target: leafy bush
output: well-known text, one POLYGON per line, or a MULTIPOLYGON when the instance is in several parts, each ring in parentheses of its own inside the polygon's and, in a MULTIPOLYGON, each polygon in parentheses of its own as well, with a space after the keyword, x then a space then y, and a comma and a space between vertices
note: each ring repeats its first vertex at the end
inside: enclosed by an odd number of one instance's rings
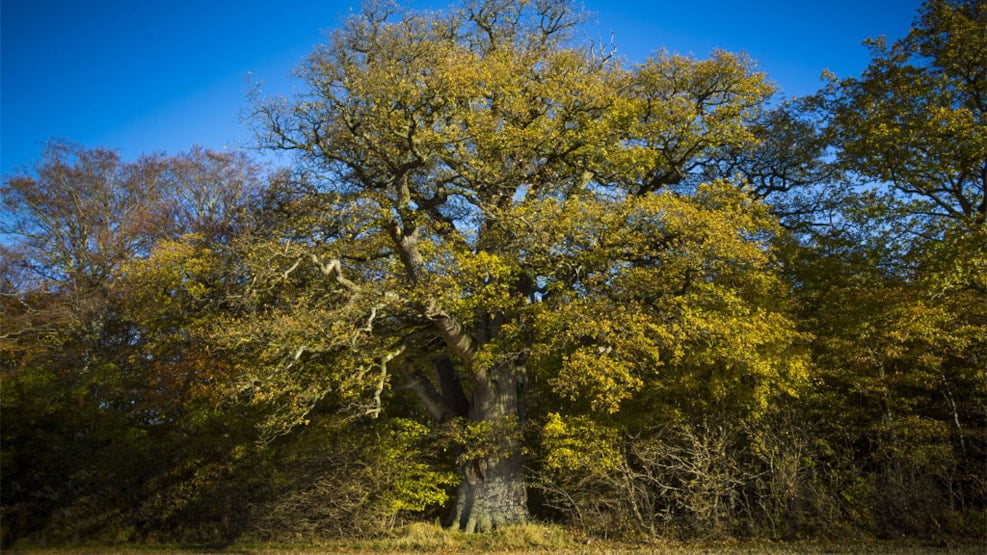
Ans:
POLYGON ((342 538, 378 535, 406 522, 410 515, 418 515, 442 507, 448 499, 448 489, 455 484, 454 474, 430 463, 427 427, 411 420, 397 418, 346 429, 334 427, 328 422, 314 423, 293 443, 284 447, 281 457, 286 462, 274 478, 279 490, 272 499, 256 508, 257 519, 251 534, 267 540, 291 540, 333 537, 342 538))

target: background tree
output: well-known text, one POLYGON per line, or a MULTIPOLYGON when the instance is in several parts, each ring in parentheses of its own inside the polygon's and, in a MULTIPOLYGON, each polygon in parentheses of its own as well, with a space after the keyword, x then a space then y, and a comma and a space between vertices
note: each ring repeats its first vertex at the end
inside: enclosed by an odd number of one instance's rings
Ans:
POLYGON ((975 227, 983 224, 987 218, 984 183, 987 178, 987 140, 982 132, 987 104, 987 73, 984 62, 984 28, 987 23, 987 8, 981 0, 934 0, 923 5, 913 31, 890 47, 882 40, 869 41, 874 58, 860 78, 833 79, 828 90, 823 91, 833 116, 832 126, 841 162, 862 177, 892 187, 913 218, 929 218, 934 225, 960 220, 966 226, 975 227))
MULTIPOLYGON (((224 365, 201 349, 201 321, 209 311, 222 310, 221 300, 231 282, 220 257, 222 240, 242 224, 246 203, 260 188, 259 173, 243 156, 196 149, 179 157, 148 156, 126 163, 112 151, 54 141, 31 173, 6 178, 2 187, 3 283, 0 329, 3 381, 3 476, 4 540, 43 529, 63 540, 84 537, 120 540, 164 524, 166 510, 153 517, 148 502, 176 481, 163 476, 188 463, 182 459, 216 438, 198 443, 206 414, 215 416, 216 384, 221 382, 224 365), (175 240, 194 231, 198 248, 175 254, 175 240), (141 263, 152 259, 157 271, 141 269, 141 263), (176 268, 176 256, 182 259, 182 269, 176 268)), ((253 434, 253 425, 228 420, 227 437, 253 434)))
POLYGON ((928 533, 960 519, 983 494, 983 467, 973 461, 984 457, 984 354, 987 319, 985 289, 985 178, 987 174, 987 143, 983 132, 986 82, 987 6, 983 1, 930 1, 924 5, 910 34, 891 45, 872 40, 873 61, 859 78, 832 79, 818 97, 838 166, 847 176, 836 196, 842 200, 835 221, 795 253, 791 266, 800 282, 805 324, 817 337, 814 348, 825 386, 819 391, 824 432, 837 452, 847 448, 848 474, 865 477, 842 481, 851 506, 882 532, 928 533))

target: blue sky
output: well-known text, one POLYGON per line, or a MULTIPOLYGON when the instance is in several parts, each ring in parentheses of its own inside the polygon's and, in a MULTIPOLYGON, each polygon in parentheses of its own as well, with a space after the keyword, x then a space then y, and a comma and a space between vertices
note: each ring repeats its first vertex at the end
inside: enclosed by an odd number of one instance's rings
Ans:
MULTIPOLYGON (((267 94, 289 94, 294 86, 288 74, 360 0, 0 0, 0 95, 2 136, 0 170, 5 175, 36 162, 45 141, 56 136, 90 146, 116 148, 129 160, 148 152, 177 153, 197 144, 217 149, 251 146, 252 131, 241 120, 249 76, 264 83, 267 94)), ((592 37, 614 38, 621 56, 638 61, 660 48, 703 56, 713 48, 747 52, 788 97, 813 93, 820 85, 820 73, 827 68, 842 76, 858 75, 871 56, 860 42, 883 34, 893 41, 908 32, 921 0, 654 0, 648 1, 584 0, 585 7, 596 15, 586 30, 592 37)), ((442 8, 450 0, 418 0, 406 3, 418 8, 442 8)))

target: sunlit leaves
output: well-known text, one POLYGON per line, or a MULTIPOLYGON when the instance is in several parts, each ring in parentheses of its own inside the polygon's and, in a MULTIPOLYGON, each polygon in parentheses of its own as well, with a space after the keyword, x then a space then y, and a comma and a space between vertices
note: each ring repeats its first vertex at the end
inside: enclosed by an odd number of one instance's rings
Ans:
POLYGON ((564 418, 556 413, 550 413, 541 429, 542 439, 542 446, 546 453, 544 461, 549 472, 569 475, 608 473, 616 471, 622 462, 622 456, 619 450, 617 435, 613 429, 609 429, 584 417, 576 417, 564 418))
POLYGON ((633 118, 623 139, 623 148, 613 153, 614 161, 624 172, 617 179, 639 192, 652 191, 678 183, 690 172, 704 163, 712 149, 749 143, 754 139, 749 124, 772 91, 761 74, 754 71, 753 62, 745 57, 716 50, 708 60, 697 60, 679 55, 659 54, 636 67, 624 76, 629 110, 633 118))
POLYGON ((416 444, 422 441, 428 433, 428 428, 419 423, 405 419, 394 419, 386 423, 385 432, 373 467, 379 475, 376 480, 378 484, 385 484, 390 487, 384 491, 384 500, 388 506, 385 515, 390 516, 402 511, 413 512, 420 512, 431 506, 442 506, 448 499, 447 488, 455 484, 456 480, 451 472, 434 469, 425 462, 414 457, 409 457, 409 452, 415 452, 416 444))
POLYGON ((796 332, 785 305, 786 288, 777 273, 768 241, 778 230, 764 207, 722 182, 702 188, 694 199, 667 194, 611 200, 573 199, 560 204, 549 201, 538 205, 537 212, 522 212, 524 220, 535 231, 524 251, 528 262, 541 265, 544 273, 535 274, 544 291, 543 306, 534 321, 540 342, 532 350, 555 375, 549 380, 557 392, 570 399, 587 399, 594 410, 612 412, 647 385, 660 393, 669 404, 700 406, 707 402, 758 412, 777 394, 793 394, 807 373, 807 363, 798 345, 807 339, 796 332))

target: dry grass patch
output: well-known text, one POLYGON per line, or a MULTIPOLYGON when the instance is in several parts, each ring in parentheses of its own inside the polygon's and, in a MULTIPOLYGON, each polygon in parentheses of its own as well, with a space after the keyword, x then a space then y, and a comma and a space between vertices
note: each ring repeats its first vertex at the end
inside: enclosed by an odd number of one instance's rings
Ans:
POLYGON ((569 534, 563 527, 532 523, 499 529, 487 534, 468 534, 446 529, 437 524, 415 523, 397 529, 386 537, 354 547, 358 547, 372 551, 387 552, 430 552, 434 553, 465 552, 506 552, 563 551, 571 549, 577 545, 569 534))

